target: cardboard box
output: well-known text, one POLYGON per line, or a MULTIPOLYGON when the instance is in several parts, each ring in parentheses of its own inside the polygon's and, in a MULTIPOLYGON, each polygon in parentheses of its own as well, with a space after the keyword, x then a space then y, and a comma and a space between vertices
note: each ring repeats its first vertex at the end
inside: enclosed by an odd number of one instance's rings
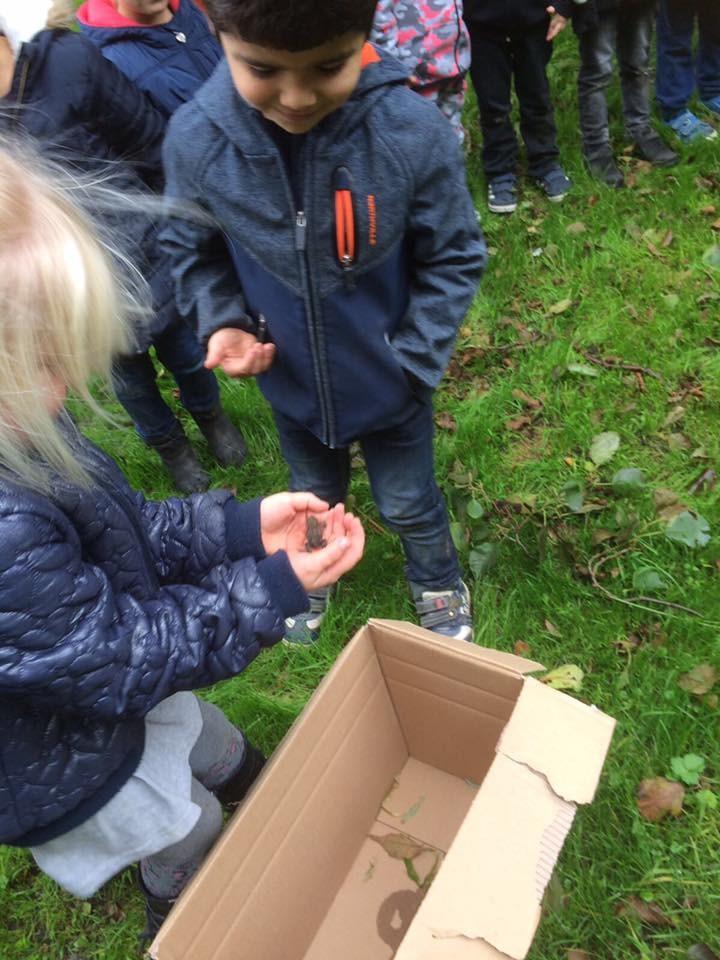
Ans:
POLYGON ((526 676, 541 666, 506 653, 444 639, 405 623, 372 620, 350 642, 272 757, 255 788, 162 928, 150 951, 155 960, 442 960, 495 960, 526 957, 539 921, 542 896, 578 805, 591 802, 615 724, 611 718, 526 676))

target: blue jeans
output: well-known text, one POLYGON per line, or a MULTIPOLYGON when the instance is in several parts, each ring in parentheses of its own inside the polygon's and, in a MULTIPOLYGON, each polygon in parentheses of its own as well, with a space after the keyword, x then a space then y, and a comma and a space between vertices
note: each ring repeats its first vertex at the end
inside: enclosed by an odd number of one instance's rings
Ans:
MULTIPOLYGON (((118 399, 133 420, 138 433, 145 442, 155 444, 170 438, 179 427, 176 417, 159 392, 156 381, 157 372, 148 352, 140 354, 123 356, 117 359, 113 368, 113 385, 118 399)), ((219 407, 219 390, 215 375, 204 367, 205 354, 194 331, 186 322, 179 320, 154 338, 153 342, 158 360, 171 372, 179 388, 181 404, 190 412, 200 414, 209 412, 219 407)))
POLYGON ((696 86, 701 100, 708 101, 720 94, 720 3, 716 0, 661 0, 657 21, 657 62, 656 95, 663 118, 668 121, 685 111, 696 86), (696 18, 698 23, 699 33, 697 56, 693 55, 693 35, 696 18))
MULTIPOLYGON (((461 575, 456 553, 451 537, 445 503, 434 477, 432 403, 421 403, 403 423, 358 438, 364 457, 374 499, 383 520, 389 529, 400 536, 406 557, 406 575, 409 581, 426 589, 456 588, 461 575)), ((331 449, 302 427, 275 411, 282 453, 290 469, 291 489, 295 491, 310 491, 333 505, 345 499, 350 475, 350 457, 348 448, 331 449)))
POLYGON ((610 142, 606 90, 612 78, 615 54, 617 54, 621 83, 624 119, 627 133, 632 139, 637 133, 647 130, 650 124, 649 62, 653 20, 653 9, 643 4, 621 4, 618 9, 601 12, 597 27, 582 33, 579 38, 581 64, 578 76, 579 109, 584 153, 590 159, 607 151, 610 142))

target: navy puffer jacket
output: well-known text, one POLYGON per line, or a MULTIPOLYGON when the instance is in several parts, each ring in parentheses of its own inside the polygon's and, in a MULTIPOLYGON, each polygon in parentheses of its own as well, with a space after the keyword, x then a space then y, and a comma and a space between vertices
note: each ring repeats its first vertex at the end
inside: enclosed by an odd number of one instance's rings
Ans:
POLYGON ((0 842, 23 846, 39 844, 63 833, 87 819, 116 793, 138 765, 143 748, 144 714, 175 691, 198 688, 239 673, 265 647, 281 639, 284 618, 306 608, 307 598, 283 552, 265 558, 260 533, 259 501, 241 505, 229 493, 217 491, 153 504, 132 491, 113 462, 88 442, 77 439, 79 454, 98 485, 90 491, 58 480, 51 499, 0 478, 0 842))
MULTIPOLYGON (((128 196, 162 188, 162 168, 161 149, 167 117, 84 37, 69 31, 47 29, 20 47, 10 93, 0 101, 0 130, 28 134, 39 142, 41 151, 82 173, 100 174, 116 190, 128 196)), ((137 331, 137 350, 145 351, 153 338, 177 320, 173 284, 168 258, 158 245, 158 219, 130 206, 125 209, 96 211, 111 233, 112 239, 134 261, 152 288, 154 313, 147 325, 137 331)))
POLYGON ((191 0, 172 1, 173 16, 169 23, 147 27, 132 22, 119 13, 113 0, 85 0, 78 10, 78 22, 83 33, 102 50, 103 55, 110 60, 141 89, 169 116, 183 103, 192 98, 198 88, 207 80, 222 57, 221 47, 211 31, 206 17, 191 0))

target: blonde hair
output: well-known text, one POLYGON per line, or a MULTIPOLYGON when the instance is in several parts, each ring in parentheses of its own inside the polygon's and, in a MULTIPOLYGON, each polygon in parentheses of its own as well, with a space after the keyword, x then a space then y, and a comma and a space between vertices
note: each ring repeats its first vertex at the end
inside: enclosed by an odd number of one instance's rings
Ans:
POLYGON ((115 274, 112 252, 100 241, 91 221, 76 201, 85 188, 27 152, 0 141, 0 473, 45 493, 50 491, 54 476, 88 485, 91 481, 73 453, 72 439, 43 398, 43 384, 50 375, 97 411, 102 413, 88 386, 94 376, 109 380, 113 355, 130 350, 125 293, 115 274))
POLYGON ((69 0, 54 0, 50 6, 47 18, 47 27, 50 29, 68 29, 74 24, 75 18, 75 11, 73 3, 69 0))

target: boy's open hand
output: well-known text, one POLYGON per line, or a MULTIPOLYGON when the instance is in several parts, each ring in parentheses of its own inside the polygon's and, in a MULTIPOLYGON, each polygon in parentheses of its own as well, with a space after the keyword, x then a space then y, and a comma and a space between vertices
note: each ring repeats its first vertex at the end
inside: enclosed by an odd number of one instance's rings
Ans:
POLYGON ((332 585, 361 559, 364 547, 364 531, 359 520, 351 514, 346 514, 342 503, 328 510, 327 504, 308 493, 284 493, 265 498, 261 504, 261 531, 263 544, 268 554, 281 549, 286 551, 294 572, 306 590, 332 585), (316 548, 313 542, 317 538, 308 524, 310 517, 315 519, 322 535, 316 548))
POLYGON ((260 343, 253 334, 239 329, 223 328, 215 332, 209 339, 205 364, 206 369, 221 368, 229 377, 248 377, 263 373, 272 365, 275 355, 275 345, 271 343, 260 343))
POLYGON ((550 17, 550 22, 546 36, 546 41, 551 42, 564 30, 568 22, 568 18, 558 14, 556 10, 553 6, 548 6, 546 10, 550 17))

